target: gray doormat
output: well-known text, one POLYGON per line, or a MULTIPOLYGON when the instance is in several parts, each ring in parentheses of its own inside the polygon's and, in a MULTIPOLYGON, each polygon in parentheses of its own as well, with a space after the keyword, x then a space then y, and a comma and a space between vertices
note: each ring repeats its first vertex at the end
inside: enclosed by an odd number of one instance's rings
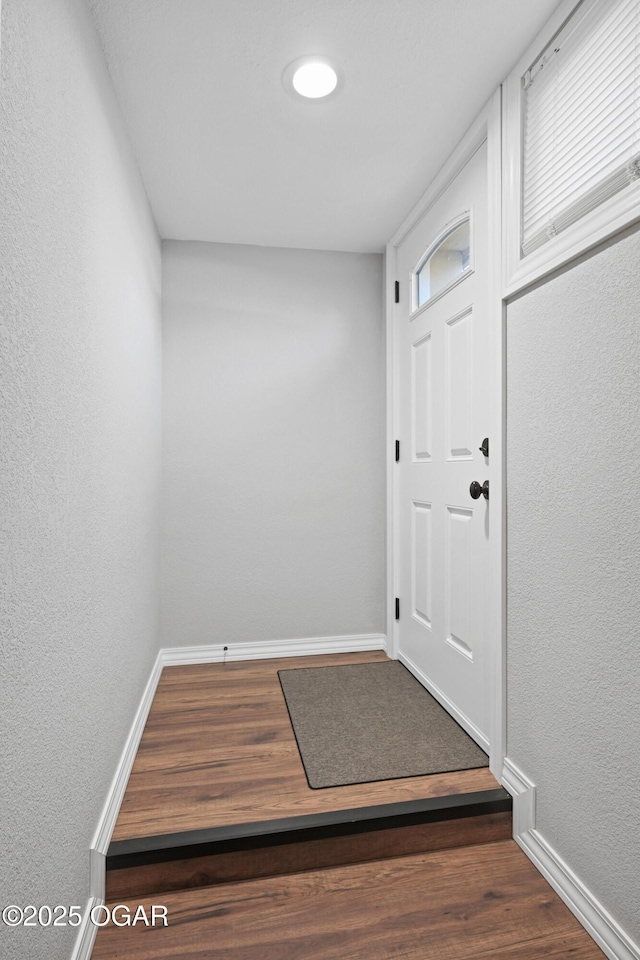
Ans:
POLYGON ((313 789, 409 777, 488 766, 487 755, 399 661, 382 662, 282 670, 278 673, 309 785, 313 789))

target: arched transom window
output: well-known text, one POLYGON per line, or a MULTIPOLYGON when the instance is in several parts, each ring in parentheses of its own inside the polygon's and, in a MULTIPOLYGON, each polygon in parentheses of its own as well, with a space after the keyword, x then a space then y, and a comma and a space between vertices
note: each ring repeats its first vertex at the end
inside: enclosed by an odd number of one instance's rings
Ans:
POLYGON ((429 247, 415 269, 413 277, 413 310, 417 309, 433 299, 440 296, 471 270, 471 244, 470 213, 466 212, 447 225, 429 247))

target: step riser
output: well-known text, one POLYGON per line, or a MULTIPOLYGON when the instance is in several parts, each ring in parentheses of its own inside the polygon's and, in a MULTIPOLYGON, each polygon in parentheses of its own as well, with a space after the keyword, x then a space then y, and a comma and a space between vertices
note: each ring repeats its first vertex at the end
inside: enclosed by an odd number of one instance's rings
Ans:
POLYGON ((236 850, 108 870, 106 878, 106 900, 110 902, 173 891, 236 881, 301 872, 320 868, 344 865, 507 839, 512 836, 512 817, 510 811, 373 830, 332 837, 297 841, 249 849, 236 850))

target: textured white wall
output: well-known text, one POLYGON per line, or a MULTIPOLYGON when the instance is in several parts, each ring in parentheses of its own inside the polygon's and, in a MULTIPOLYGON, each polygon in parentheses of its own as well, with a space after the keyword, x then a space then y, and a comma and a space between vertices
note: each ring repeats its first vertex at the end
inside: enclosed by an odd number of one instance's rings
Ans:
POLYGON ((537 828, 635 940, 640 942, 640 802, 638 761, 640 738, 640 513, 637 496, 640 449, 640 273, 640 234, 635 232, 594 253, 508 306, 508 754, 538 786, 537 828))
MULTIPOLYGON (((3 0, 0 126, 0 398, 2 430, 0 445, 1 555, 0 702, 1 706, 0 845, 0 903, 85 905, 89 892, 89 844, 157 649, 157 605, 160 426, 160 246, 141 183, 122 131, 119 115, 89 14, 82 0, 3 0)), ((0 924, 0 956, 17 960, 68 958, 75 933, 71 928, 10 930, 0 924)))
POLYGON ((384 497, 384 379, 381 256, 200 243, 163 242, 164 430, 162 623, 163 646, 375 632, 384 631, 385 502, 384 497))

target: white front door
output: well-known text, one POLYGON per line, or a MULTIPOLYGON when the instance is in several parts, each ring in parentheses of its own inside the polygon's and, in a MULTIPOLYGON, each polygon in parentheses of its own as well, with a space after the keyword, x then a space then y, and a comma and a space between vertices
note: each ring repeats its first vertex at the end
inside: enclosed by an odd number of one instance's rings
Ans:
POLYGON ((489 751, 491 714, 487 643, 488 603, 492 587, 490 576, 491 501, 479 489, 490 478, 491 438, 495 385, 490 311, 487 143, 486 139, 397 247, 397 274, 401 298, 395 310, 395 352, 397 363, 400 455, 398 466, 398 511, 399 657, 482 747, 489 751), (488 458, 480 449, 486 437, 490 441, 488 458))

